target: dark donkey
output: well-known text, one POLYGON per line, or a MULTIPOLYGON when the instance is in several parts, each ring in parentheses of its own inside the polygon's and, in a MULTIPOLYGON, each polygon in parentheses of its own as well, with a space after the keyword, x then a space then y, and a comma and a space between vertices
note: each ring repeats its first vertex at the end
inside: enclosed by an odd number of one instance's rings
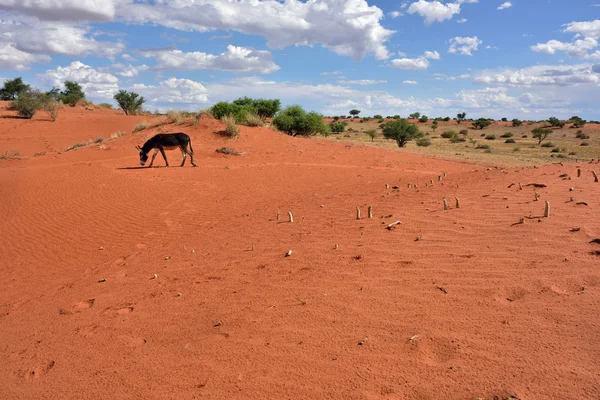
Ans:
POLYGON ((148 153, 153 149, 155 150, 150 163, 149 167, 152 167, 155 158, 158 152, 160 151, 165 161, 167 168, 169 165, 164 150, 172 150, 179 148, 182 153, 183 158, 180 166, 184 166, 188 153, 191 158, 191 163, 195 168, 196 166, 193 159, 193 150, 190 137, 184 133, 180 132, 178 133, 158 134, 149 139, 142 147, 136 146, 136 147, 140 152, 140 164, 144 166, 148 158, 148 153))

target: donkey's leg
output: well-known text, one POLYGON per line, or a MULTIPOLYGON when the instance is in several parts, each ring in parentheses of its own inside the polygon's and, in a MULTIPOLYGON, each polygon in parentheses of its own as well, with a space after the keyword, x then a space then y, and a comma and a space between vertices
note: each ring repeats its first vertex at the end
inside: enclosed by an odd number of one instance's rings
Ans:
POLYGON ((197 167, 197 166, 194 162, 193 152, 189 151, 188 152, 189 156, 190 154, 191 159, 191 163, 193 167, 197 167))
POLYGON ((148 167, 152 167, 154 161, 156 156, 157 156, 159 150, 157 149, 156 148, 152 157, 151 162, 148 167))
POLYGON ((180 166, 181 167, 183 167, 185 163, 187 155, 186 151, 187 150, 180 146, 180 150, 182 154, 182 162, 180 166))
POLYGON ((166 155, 164 151, 164 149, 161 145, 159 148, 159 149, 165 161, 166 165, 166 167, 169 167, 168 161, 166 157, 166 155))

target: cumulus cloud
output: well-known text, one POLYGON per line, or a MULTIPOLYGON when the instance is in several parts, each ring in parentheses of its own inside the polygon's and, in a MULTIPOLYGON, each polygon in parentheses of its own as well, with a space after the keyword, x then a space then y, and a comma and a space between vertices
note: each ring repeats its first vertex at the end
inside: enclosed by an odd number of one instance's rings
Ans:
POLYGON ((395 68, 403 69, 416 70, 420 70, 427 69, 429 65, 429 61, 424 57, 420 57, 416 58, 403 58, 391 60, 391 66, 395 68))
POLYGON ((424 18, 426 24, 430 24, 434 22, 442 22, 450 19, 456 14, 460 13, 460 3, 450 3, 444 4, 437 0, 433 1, 419 0, 411 4, 407 11, 410 15, 416 13, 424 18))
POLYGON ((478 50, 478 46, 483 43, 478 37, 455 37, 450 39, 451 46, 447 52, 454 53, 459 53, 459 54, 472 56, 472 52, 478 50))
POLYGON ((392 18, 396 18, 405 15, 402 12, 398 11, 392 11, 387 14, 392 18))
POLYGON ((216 55, 209 54, 201 52, 185 52, 178 50, 168 49, 144 51, 140 52, 144 57, 151 57, 157 60, 157 65, 153 68, 161 70, 167 69, 190 70, 201 70, 206 69, 228 71, 238 73, 254 73, 267 74, 277 71, 280 67, 273 63, 271 52, 229 45, 226 52, 216 55))
POLYGON ((183 104, 191 104, 195 105, 208 103, 208 91, 204 85, 195 81, 187 79, 181 79, 172 77, 155 85, 136 84, 132 86, 132 90, 146 98, 149 103, 155 107, 162 105, 183 104))
POLYGON ((512 3, 509 1, 507 2, 505 2, 498 7, 497 10, 503 10, 512 7, 512 3))
POLYGON ((294 45, 299 46, 309 46, 319 44, 338 54, 351 57, 358 60, 369 54, 373 54, 378 59, 386 59, 389 55, 385 43, 394 32, 383 28, 379 22, 385 15, 377 6, 369 6, 366 0, 317 0, 306 2, 298 0, 289 0, 282 2, 276 0, 244 1, 200 0, 193 1, 171 0, 157 2, 138 2, 128 3, 117 8, 117 15, 121 20, 131 23, 152 23, 170 28, 203 32, 217 29, 230 30, 252 35, 259 35, 267 38, 267 46, 279 49, 294 45))
POLYGON ((65 80, 78 82, 88 97, 95 98, 111 98, 118 90, 118 78, 110 73, 101 72, 94 68, 78 61, 74 61, 69 65, 65 67, 58 66, 55 70, 48 70, 44 73, 38 75, 38 78, 54 86, 62 87, 65 80))
POLYGON ((387 83, 387 81, 385 80, 340 80, 336 83, 343 85, 359 85, 361 86, 378 84, 387 83))
POLYGON ((0 69, 13 70, 25 70, 29 69, 31 64, 37 62, 48 62, 52 59, 49 56, 43 55, 30 54, 19 50, 11 44, 5 43, 0 43, 0 69))
POLYGON ((428 59, 439 60, 440 58, 440 54, 436 51, 430 52, 432 51, 426 51, 423 56, 424 57, 428 59))
POLYGON ((134 66, 128 63, 127 65, 119 63, 114 65, 113 64, 113 68, 121 70, 115 74, 127 78, 133 78, 138 76, 140 72, 149 71, 150 67, 144 64, 145 65, 134 66))
POLYGON ((575 57, 580 57, 584 58, 588 56, 588 52, 598 46, 597 40, 591 37, 587 37, 583 39, 576 40, 570 43, 563 42, 555 40, 551 40, 545 43, 539 43, 531 47, 532 50, 536 52, 541 52, 549 54, 554 54, 558 51, 566 52, 569 55, 575 57))
POLYGON ((462 18, 456 21, 456 22, 460 24, 467 22, 467 19, 466 18, 462 18))
POLYGON ((483 71, 475 75, 472 80, 476 83, 488 85, 492 84, 516 86, 571 86, 581 84, 600 84, 600 76, 594 70, 594 66, 587 64, 581 64, 577 65, 570 65, 551 66, 545 65, 537 66, 521 69, 505 69, 497 72, 483 71))
POLYGON ((600 20, 593 20, 595 21, 573 22, 566 25, 564 32, 569 32, 579 34, 583 36, 596 39, 600 39, 600 20))
POLYGON ((82 20, 97 21, 111 21, 115 16, 115 6, 118 1, 110 0, 6 0, 0 0, 0 10, 21 13, 39 18, 40 20, 61 21, 78 21, 82 20))

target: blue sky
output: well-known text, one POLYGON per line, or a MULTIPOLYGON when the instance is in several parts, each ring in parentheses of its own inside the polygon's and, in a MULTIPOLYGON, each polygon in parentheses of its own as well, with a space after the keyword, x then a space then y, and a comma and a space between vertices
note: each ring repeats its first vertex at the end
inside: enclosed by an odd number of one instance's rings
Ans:
POLYGON ((284 104, 298 104, 329 115, 346 115, 351 108, 361 109, 363 114, 405 115, 417 111, 432 116, 453 116, 464 110, 472 117, 544 119, 554 115, 565 119, 573 115, 600 120, 597 104, 600 90, 600 5, 593 0, 554 1, 528 0, 379 1, 375 0, 260 0, 85 0, 37 1, 0 0, 0 78, 23 77, 26 82, 43 89, 61 85, 66 79, 80 81, 90 99, 99 102, 109 101, 118 89, 134 90, 147 98, 146 109, 198 109, 246 95, 253 97, 280 98, 284 104))

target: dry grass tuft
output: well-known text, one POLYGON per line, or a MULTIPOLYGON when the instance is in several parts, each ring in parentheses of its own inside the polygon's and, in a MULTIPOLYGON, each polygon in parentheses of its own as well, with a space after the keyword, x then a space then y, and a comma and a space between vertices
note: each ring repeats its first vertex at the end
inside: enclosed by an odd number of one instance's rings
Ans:
POLYGON ((239 135, 239 128, 236 124, 236 122, 235 117, 231 116, 225 116, 220 120, 226 124, 225 132, 228 137, 233 138, 237 138, 239 135))
POLYGON ((147 129, 149 126, 148 122, 147 121, 143 121, 135 126, 133 130, 134 133, 140 131, 147 129))

